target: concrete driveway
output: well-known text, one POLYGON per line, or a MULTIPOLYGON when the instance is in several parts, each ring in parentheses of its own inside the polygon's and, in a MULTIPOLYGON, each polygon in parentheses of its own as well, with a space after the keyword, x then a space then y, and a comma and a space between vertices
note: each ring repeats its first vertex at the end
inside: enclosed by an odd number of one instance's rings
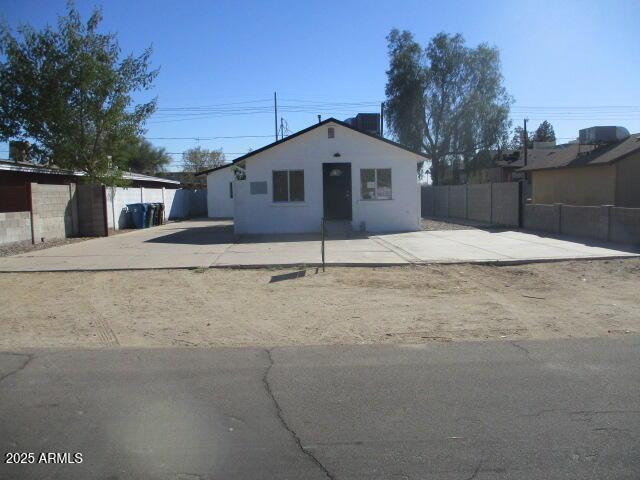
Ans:
MULTIPOLYGON (((138 269, 283 266, 305 264, 315 266, 321 263, 319 235, 248 236, 234 239, 232 223, 228 221, 192 220, 46 249, 0 259, 0 271, 58 271, 138 269)), ((326 243, 326 261, 328 265, 404 265, 408 264, 485 262, 506 263, 529 261, 638 256, 638 250, 627 246, 561 237, 554 237, 518 230, 494 230, 471 229, 467 230, 428 231, 329 239, 326 243)))

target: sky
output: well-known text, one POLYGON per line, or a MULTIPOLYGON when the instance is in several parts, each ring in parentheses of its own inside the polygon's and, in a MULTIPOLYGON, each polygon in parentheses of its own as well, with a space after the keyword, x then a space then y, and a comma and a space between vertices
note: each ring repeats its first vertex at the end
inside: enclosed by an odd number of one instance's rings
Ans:
MULTIPOLYGON (((161 70, 151 91, 135 96, 141 101, 157 96, 159 109, 146 125, 146 135, 154 145, 165 147, 175 160, 169 170, 179 170, 180 153, 190 147, 222 148, 229 160, 274 140, 273 93, 277 92, 280 115, 292 133, 317 122, 317 115, 345 119, 359 112, 377 112, 383 99, 388 65, 386 37, 392 28, 409 30, 424 47, 437 32, 462 33, 469 47, 485 42, 500 49, 505 88, 514 98, 511 114, 514 124, 520 125, 526 117, 532 129, 545 119, 552 123, 560 143, 577 137, 578 129, 594 125, 622 125, 634 133, 640 129, 640 1, 516 1, 377 1, 322 0, 286 1, 105 0, 101 2, 77 0, 77 7, 86 18, 96 6, 103 12, 102 31, 117 33, 123 54, 139 53, 148 46, 153 46, 152 63, 161 70)), ((0 18, 13 28, 24 22, 38 28, 56 22, 57 15, 65 12, 66 0, 0 0, 0 18)), ((0 159, 8 155, 6 144, 0 144, 0 159)))

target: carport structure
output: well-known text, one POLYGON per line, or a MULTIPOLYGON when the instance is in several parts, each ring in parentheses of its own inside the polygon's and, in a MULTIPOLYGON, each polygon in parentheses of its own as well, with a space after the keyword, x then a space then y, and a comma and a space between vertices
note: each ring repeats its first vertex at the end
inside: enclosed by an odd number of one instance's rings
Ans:
MULTIPOLYGON (((46 249, 0 259, 0 271, 8 272, 49 271, 81 271, 231 267, 242 268, 280 267, 302 265, 321 266, 321 241, 319 235, 234 236, 232 221, 192 220, 168 224, 158 227, 46 249)), ((488 263, 505 264, 526 262, 630 257, 640 255, 637 248, 614 244, 538 234, 519 230, 470 229, 466 230, 428 231, 328 238, 325 248, 327 266, 383 266, 440 263, 488 263)))

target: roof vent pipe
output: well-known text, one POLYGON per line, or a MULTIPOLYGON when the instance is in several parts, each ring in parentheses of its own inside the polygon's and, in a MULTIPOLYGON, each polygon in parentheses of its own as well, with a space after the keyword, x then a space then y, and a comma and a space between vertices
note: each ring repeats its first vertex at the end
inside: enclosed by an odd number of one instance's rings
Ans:
POLYGON ((317 115, 318 121, 318 123, 321 123, 321 115, 317 115))

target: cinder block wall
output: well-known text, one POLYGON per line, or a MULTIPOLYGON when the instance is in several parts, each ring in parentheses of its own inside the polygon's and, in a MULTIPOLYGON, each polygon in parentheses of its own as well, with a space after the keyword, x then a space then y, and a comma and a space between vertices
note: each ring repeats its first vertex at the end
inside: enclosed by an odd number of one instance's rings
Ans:
POLYGON ((640 208, 633 208, 613 207, 610 211, 609 237, 610 241, 631 244, 640 244, 640 208))
POLYGON ((33 219, 33 234, 35 242, 70 237, 78 234, 76 184, 64 185, 53 185, 32 183, 31 187, 33 219))
POLYGON ((562 205, 560 212, 560 232, 567 235, 591 238, 607 241, 609 234, 609 207, 593 206, 584 206, 562 205))
POLYGON ((468 205, 468 219, 484 222, 491 223, 491 206, 492 202, 491 193, 491 183, 486 183, 484 184, 475 184, 467 185, 468 205))
POLYGON ((31 242, 32 238, 31 233, 31 215, 29 211, 24 211, 20 212, 12 212, 0 213, 0 244, 23 242, 31 242))
POLYGON ((79 184, 77 188, 78 203, 79 233, 82 236, 106 236, 105 225, 105 201, 103 189, 101 185, 79 184))
POLYGON ((519 184, 516 182, 507 182, 503 183, 491 183, 492 190, 491 195, 491 222, 498 225, 511 226, 519 226, 519 184))
POLYGON ((524 217, 523 221, 525 229, 554 233, 560 233, 560 209, 559 205, 536 204, 526 204, 524 211, 524 217))
POLYGON ((635 244, 640 244, 640 208, 624 208, 605 205, 601 206, 579 206, 556 204, 552 205, 536 204, 527 204, 524 210, 524 225, 527 229, 568 235, 618 243, 635 244))
POLYGON ((520 191, 518 182, 509 182, 507 183, 493 183, 441 186, 425 186, 421 187, 422 203, 422 216, 438 216, 472 220, 506 226, 519 226, 520 191))
POLYGON ((449 207, 448 200, 448 186, 442 187, 434 187, 434 214, 437 216, 448 216, 449 207))
POLYGON ((449 193, 449 200, 448 198, 449 207, 448 216, 454 218, 467 219, 467 185, 453 185, 448 187, 449 193))
POLYGON ((423 217, 435 215, 434 208, 434 187, 427 185, 421 185, 421 214, 423 217))

